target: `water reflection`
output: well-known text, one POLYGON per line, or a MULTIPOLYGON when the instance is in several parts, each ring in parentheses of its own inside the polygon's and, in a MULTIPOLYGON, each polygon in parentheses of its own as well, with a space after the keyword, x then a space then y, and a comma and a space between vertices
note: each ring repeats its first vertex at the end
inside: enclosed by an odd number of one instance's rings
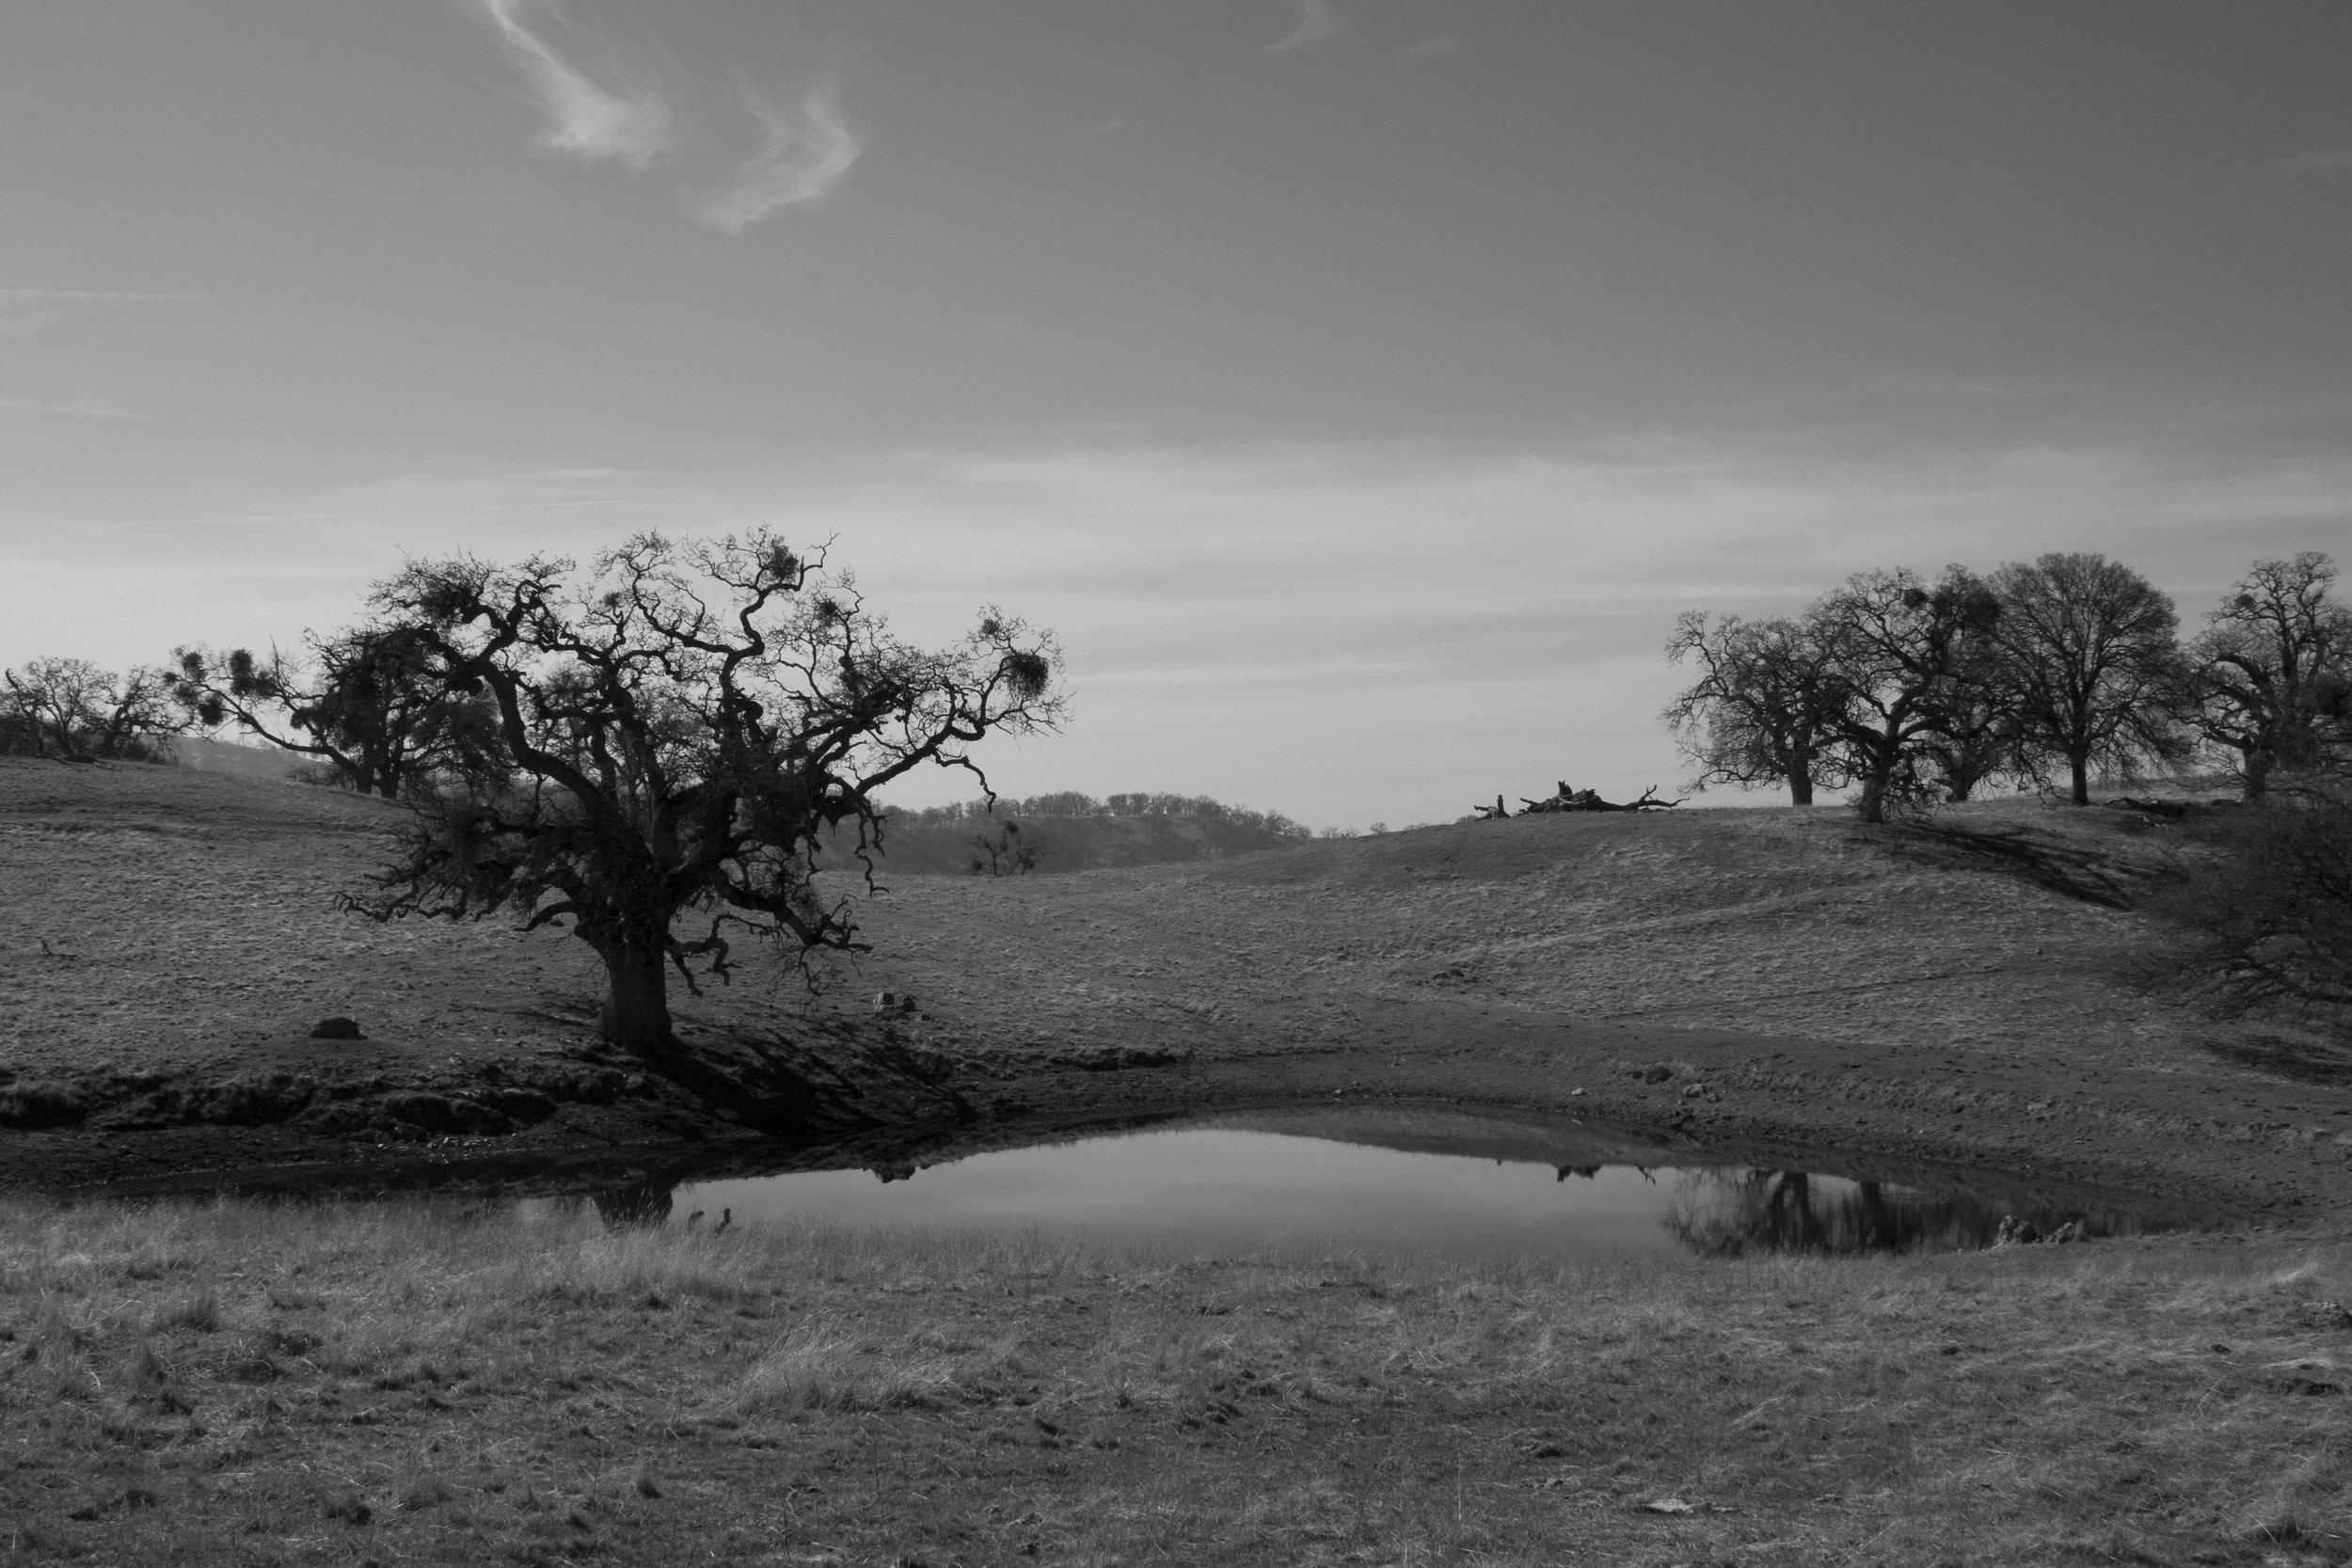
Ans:
POLYGON ((1877 1180, 1826 1181, 1803 1171, 1704 1169, 1680 1173, 1674 1205, 1664 1217, 1665 1227, 1683 1246, 1703 1256, 1734 1257, 1755 1252, 1851 1254, 1963 1250, 1990 1246, 2002 1240, 2005 1221, 2020 1241, 2059 1236, 2083 1240, 2147 1228, 2128 1215, 2110 1211, 2032 1204, 2014 1206, 1889 1185, 1877 1180))
POLYGON ((2156 1217, 2044 1196, 2036 1200, 1783 1168, 1514 1159, 1494 1152, 1495 1126, 1478 1128, 1474 1154, 1442 1152, 1427 1121, 1415 1124, 1408 1149, 1366 1140, 1367 1127, 1351 1122, 1343 1137, 1326 1123, 1313 1135, 1228 1126, 1167 1129, 982 1153, 925 1165, 894 1159, 859 1170, 817 1171, 698 1184, 677 1194, 678 1208, 733 1209, 743 1220, 1012 1233, 1040 1230, 1227 1253, 1361 1243, 1452 1255, 1580 1258, 1687 1251, 1716 1258, 1768 1252, 1836 1255, 1963 1249, 1993 1244, 2005 1217, 2016 1215, 2047 1233, 2071 1221, 2096 1236, 2161 1227, 2156 1217))
POLYGON ((1688 1251, 1717 1258, 1757 1252, 1857 1254, 1999 1245, 2006 1219, 2020 1241, 2077 1227, 2085 1238, 2216 1223, 2220 1215, 2125 1192, 1975 1168, 1896 1166, 1820 1149, 1702 1145, 1677 1132, 1494 1107, 1326 1101, 1153 1117, 1055 1132, 1031 1124, 977 1122, 946 1130, 866 1130, 840 1143, 791 1145, 748 1138, 555 1156, 500 1150, 413 1162, 259 1167, 110 1184, 109 1196, 133 1199, 204 1191, 312 1199, 422 1192, 481 1203, 534 1197, 593 1207, 612 1226, 677 1223, 774 1220, 1011 1232, 1041 1229, 1227 1254, 1360 1243, 1398 1251, 1559 1259, 1688 1251))
POLYGON ((608 1226, 660 1224, 674 1212, 676 1181, 637 1174, 624 1180, 592 1188, 587 1195, 608 1226))

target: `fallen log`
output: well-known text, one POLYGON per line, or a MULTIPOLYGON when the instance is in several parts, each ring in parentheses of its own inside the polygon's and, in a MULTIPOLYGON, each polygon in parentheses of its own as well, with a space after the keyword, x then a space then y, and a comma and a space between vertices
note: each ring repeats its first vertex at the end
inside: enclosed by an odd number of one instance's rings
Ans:
POLYGON ((2174 819, 2184 818, 2198 807, 2194 803, 2153 799, 2140 799, 2128 796, 2122 796, 2102 802, 2108 809, 2121 809, 2174 819))
POLYGON ((1639 799, 1627 802, 1612 802, 1590 789, 1575 790, 1565 781, 1559 781, 1556 796, 1541 800, 1523 799, 1523 815, 1577 812, 1636 812, 1658 809, 1670 809, 1683 803, 1683 798, 1669 800, 1657 798, 1656 785, 1651 785, 1639 799))

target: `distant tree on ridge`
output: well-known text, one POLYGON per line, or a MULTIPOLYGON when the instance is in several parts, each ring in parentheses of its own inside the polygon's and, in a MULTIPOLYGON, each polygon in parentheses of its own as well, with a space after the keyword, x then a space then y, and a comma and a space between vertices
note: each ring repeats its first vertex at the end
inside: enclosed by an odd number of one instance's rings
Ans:
POLYGON ((2140 764, 2185 761, 2188 740, 2176 718, 2185 674, 2172 600, 2137 572, 2096 554, 2049 553, 2032 562, 2005 563, 1989 579, 2002 608, 1994 636, 2003 653, 2005 692, 2021 763, 2036 772, 2046 759, 2064 768, 2073 802, 2089 804, 2089 778, 2094 767, 2128 772, 2140 764))
POLYGON ((2189 719, 2206 743, 2227 758, 2249 801, 2264 798, 2277 774, 2344 769, 2352 764, 2352 610, 2330 597, 2338 568, 2324 552, 2303 552, 2291 559, 2258 562, 2208 617, 2208 626, 2189 647, 2189 719))
POLYGON ((202 647, 175 648, 174 693, 194 721, 213 729, 230 724, 280 750, 319 760, 355 792, 392 798, 407 784, 436 771, 478 771, 498 768, 499 735, 494 709, 484 693, 442 690, 432 678, 432 648, 412 627, 378 623, 323 636, 305 634, 306 656, 292 658, 275 648, 264 660, 243 647, 222 655, 202 647))
POLYGON ((1833 676, 1845 697, 1835 723, 1841 770, 1860 789, 1855 804, 1865 822, 1883 822, 1889 803, 1901 799, 1928 799, 1937 784, 1934 743, 1958 739, 1986 708, 1985 691, 1996 673, 1992 635, 2000 614, 1999 601, 1983 580, 1955 564, 1931 583, 1906 570, 1859 572, 1807 610, 1826 649, 1833 676))
POLYGON ((1742 784, 1787 783, 1794 805, 1810 806, 1817 784, 1842 784, 1835 744, 1846 699, 1827 644, 1811 620, 1748 622, 1730 615, 1709 626, 1706 610, 1691 610, 1681 616, 1664 652, 1670 663, 1695 662, 1699 677, 1660 717, 1674 734, 1684 755, 1701 769, 1690 785, 1699 790, 1713 783, 1742 784))
POLYGON ((168 673, 148 666, 135 667, 120 676, 83 658, 48 657, 33 658, 19 668, 0 672, 0 750, 13 749, 71 759, 107 758, 155 760, 163 755, 169 737, 187 726, 171 700, 168 673))

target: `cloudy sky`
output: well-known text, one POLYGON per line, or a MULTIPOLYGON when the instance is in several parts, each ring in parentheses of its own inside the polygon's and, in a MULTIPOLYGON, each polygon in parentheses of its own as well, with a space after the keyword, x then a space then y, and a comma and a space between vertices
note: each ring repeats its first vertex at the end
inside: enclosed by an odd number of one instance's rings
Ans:
POLYGON ((2352 6, 2316 3, 1365 0, 18 0, 0 12, 0 664, 54 652, 131 664, 187 641, 260 643, 338 623, 404 554, 590 552, 641 528, 707 533, 764 521, 834 547, 905 633, 945 640, 991 599, 1060 631, 1077 700, 1069 732, 996 754, 1000 788, 1202 791, 1328 825, 1451 818, 1499 790, 1539 795, 1557 778, 1628 793, 1681 772, 1655 715, 1677 684, 1658 652, 1681 608, 1784 613, 1852 570, 2097 549, 2139 565, 2196 617, 2253 558, 2352 543, 2352 6))

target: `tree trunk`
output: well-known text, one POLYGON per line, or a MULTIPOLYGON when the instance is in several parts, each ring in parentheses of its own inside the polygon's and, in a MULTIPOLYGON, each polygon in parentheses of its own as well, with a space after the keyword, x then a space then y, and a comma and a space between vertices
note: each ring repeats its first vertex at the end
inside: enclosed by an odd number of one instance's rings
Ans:
POLYGON ((2070 756, 2072 800, 2075 806, 2087 806, 2090 802, 2088 784, 2088 756, 2080 754, 2070 756))
POLYGON ((2266 794, 2271 757, 2268 748, 2254 744, 2244 749, 2245 763, 2243 768, 2243 799, 2249 802, 2263 800, 2266 794))
POLYGON ((610 990, 599 1014, 599 1032, 608 1042, 637 1056, 651 1058, 669 1054, 675 1044, 666 994, 665 955, 660 943, 620 939, 598 946, 609 974, 610 990))
POLYGON ((1866 823, 1877 824, 1884 821, 1885 797, 1889 781, 1888 777, 1874 770, 1864 779, 1861 792, 1855 803, 1860 819, 1866 823))
POLYGON ((1814 785, 1808 772, 1802 770, 1792 770, 1788 779, 1793 805, 1809 807, 1813 804, 1814 785))
POLYGON ((358 787, 360 794, 375 793, 388 800, 397 796, 397 763, 384 748, 369 747, 362 750, 359 757, 362 772, 358 787))

